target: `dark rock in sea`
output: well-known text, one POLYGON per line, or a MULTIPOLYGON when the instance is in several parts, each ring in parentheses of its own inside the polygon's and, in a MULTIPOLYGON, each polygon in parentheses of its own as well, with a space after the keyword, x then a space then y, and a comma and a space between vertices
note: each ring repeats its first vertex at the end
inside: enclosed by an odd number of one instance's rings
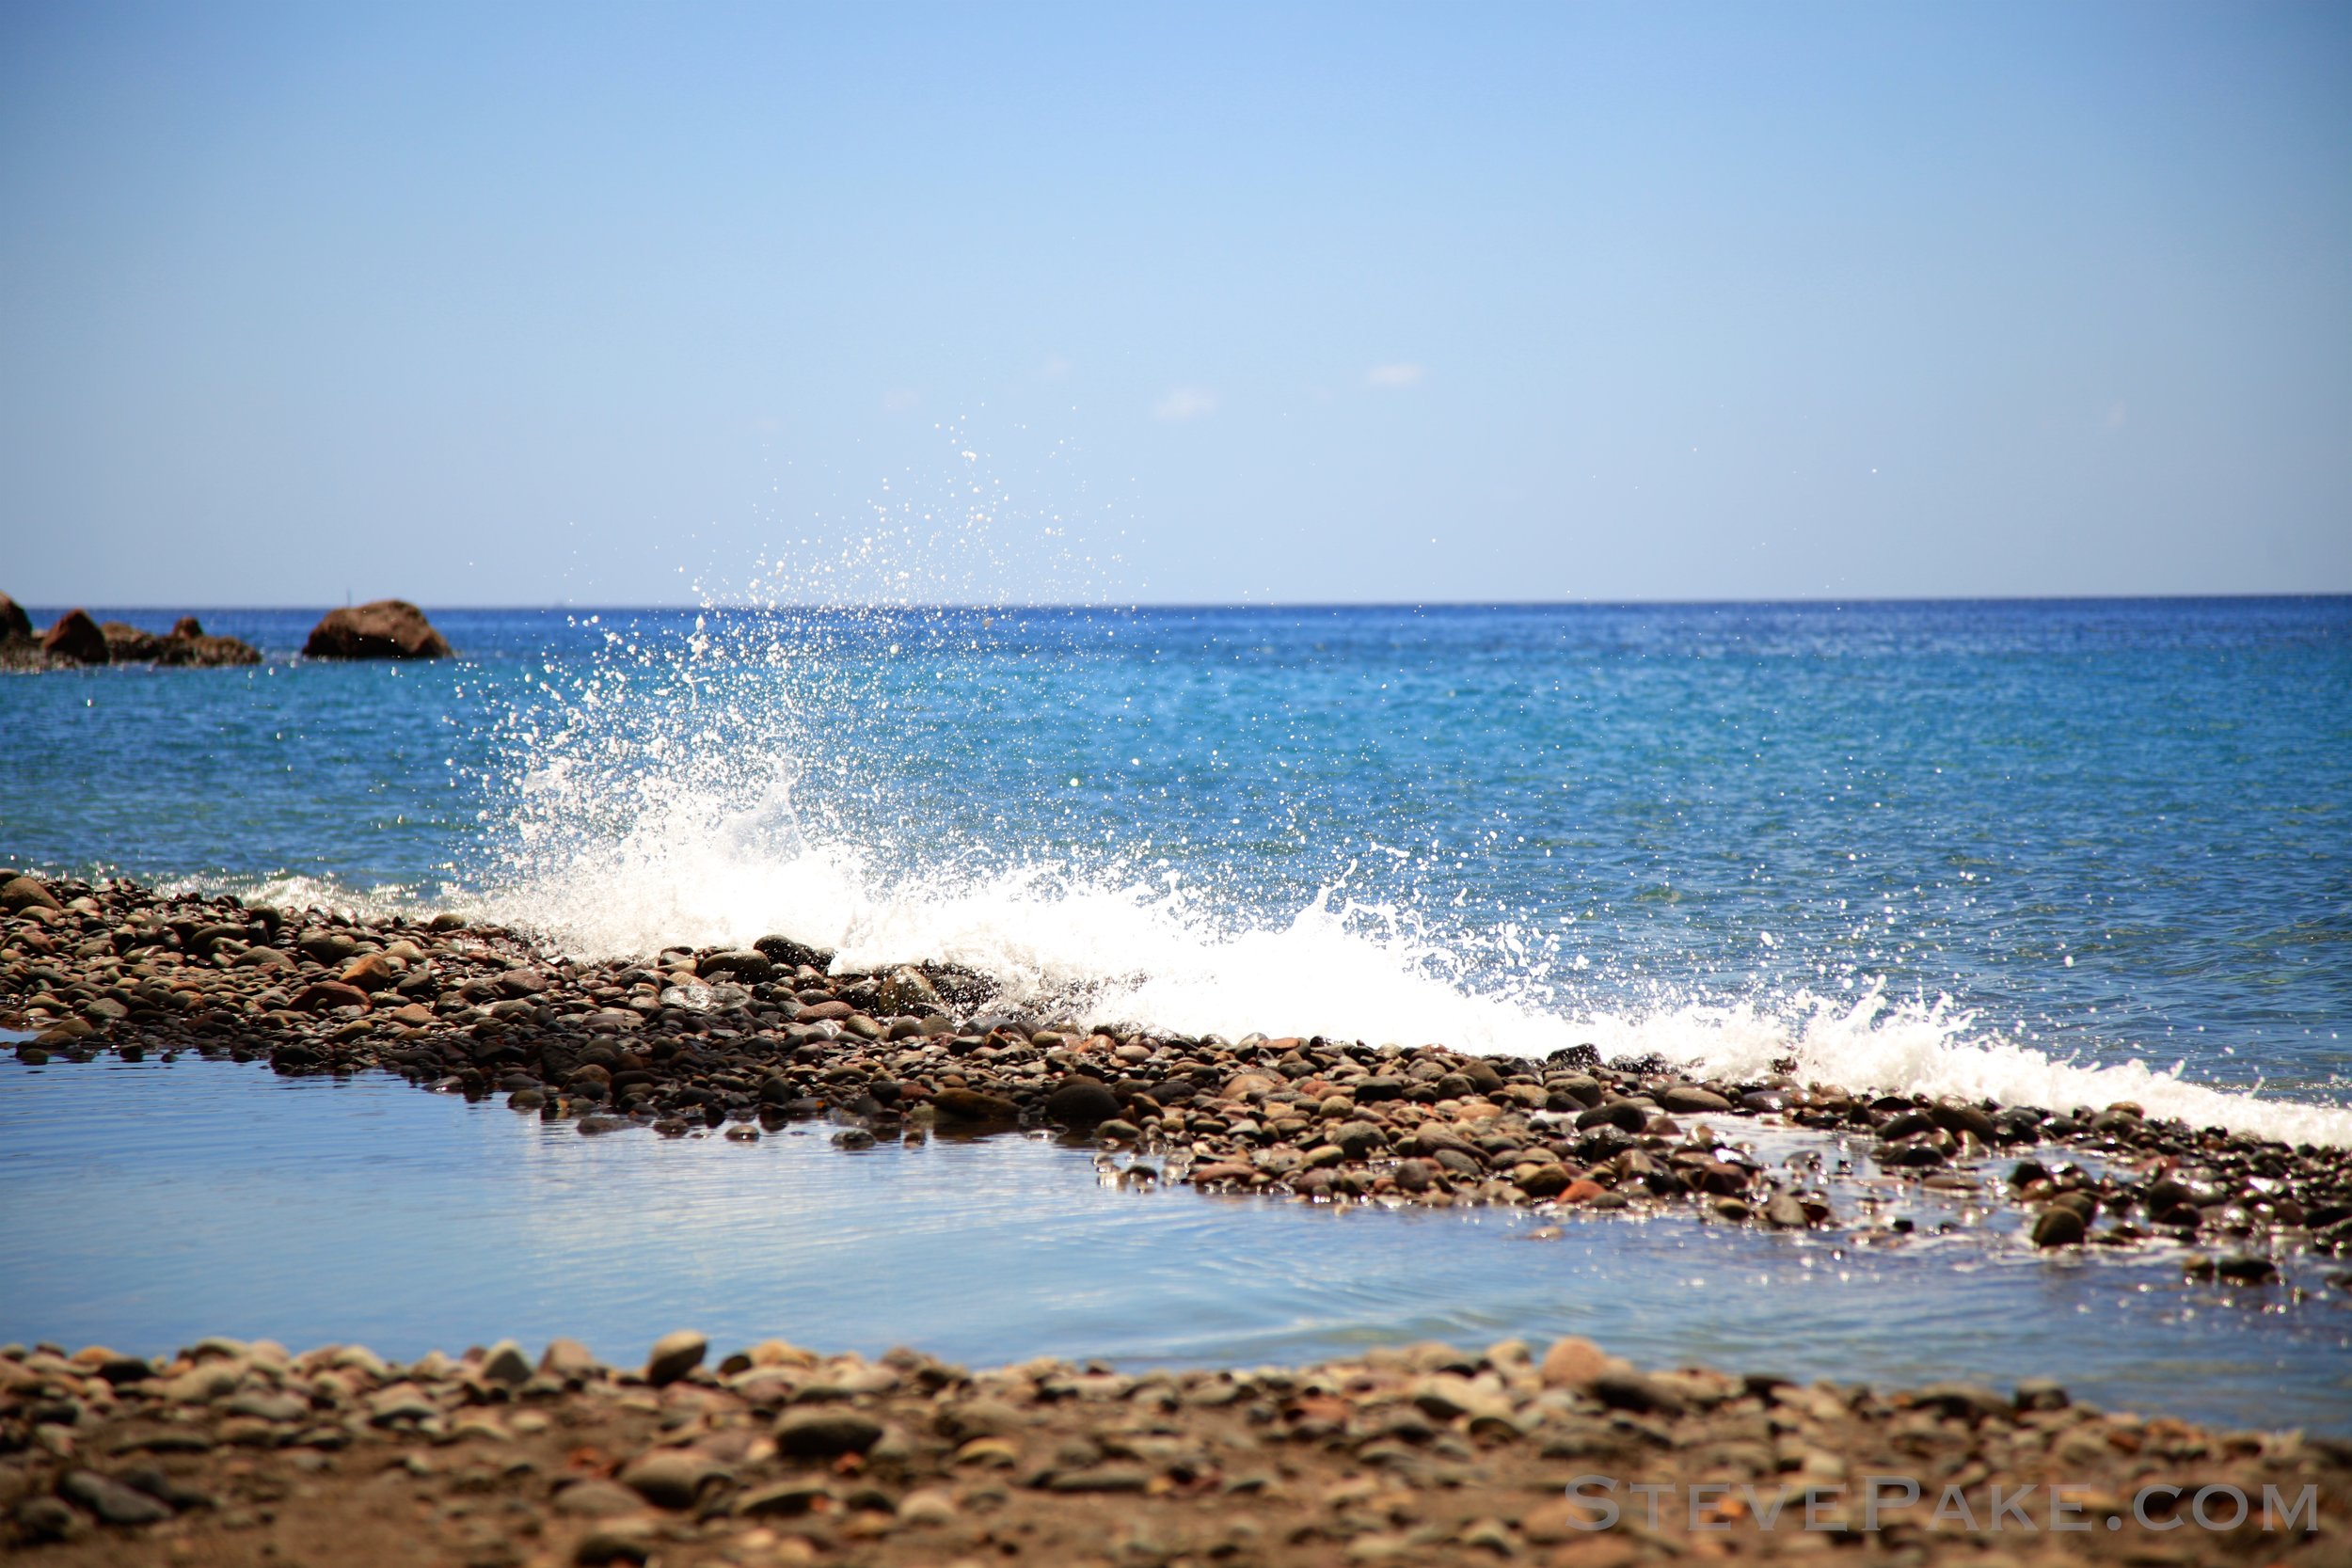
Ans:
POLYGON ((41 637, 41 650, 54 659, 79 664, 98 665, 107 663, 110 657, 105 634, 86 610, 77 608, 61 616, 41 637))
POLYGON ((1668 1086, 1658 1097, 1661 1107, 1668 1113, 1689 1115, 1730 1112, 1733 1103, 1726 1098, 1696 1085, 1679 1084, 1668 1086))
POLYGON ((453 649, 416 606, 405 600, 386 599, 331 610, 311 629, 304 648, 305 657, 341 658, 432 658, 451 656, 453 649))
POLYGON ((0 641, 33 640, 34 628, 28 614, 19 604, 7 594, 0 593, 0 641))
POLYGON ((1091 1127, 1117 1117, 1121 1108, 1118 1096, 1106 1085, 1092 1078, 1072 1077, 1046 1098, 1044 1108, 1047 1119, 1059 1124, 1078 1128, 1091 1127))
POLYGON ((296 1074, 315 1069, 319 1060, 318 1052, 310 1045, 297 1040, 280 1044, 271 1051, 270 1059, 273 1069, 284 1074, 296 1074))
POLYGON ((109 621, 101 624, 100 629, 106 644, 108 660, 117 663, 150 662, 161 654, 166 639, 122 622, 109 621))
POLYGON ((1768 1224, 1776 1228, 1800 1229, 1809 1227, 1810 1219, 1803 1204, 1791 1195, 1780 1194, 1771 1198, 1764 1206, 1763 1216, 1768 1224))
POLYGON ((2279 1274, 2276 1264, 2269 1259, 2250 1254, 2230 1254, 2217 1259, 2194 1259, 2185 1265, 2185 1272, 2193 1277, 2244 1284, 2266 1285, 2276 1281, 2279 1274))
POLYGON ((2046 1248, 2078 1243, 2083 1240, 2088 1228, 2085 1217, 2074 1207, 2055 1203, 2042 1211, 2032 1227, 2031 1238, 2036 1245, 2046 1248))
POLYGON ((262 659, 259 651, 237 638, 205 634, 195 616, 183 616, 179 619, 154 657, 157 665, 167 667, 230 667, 258 664, 262 659))

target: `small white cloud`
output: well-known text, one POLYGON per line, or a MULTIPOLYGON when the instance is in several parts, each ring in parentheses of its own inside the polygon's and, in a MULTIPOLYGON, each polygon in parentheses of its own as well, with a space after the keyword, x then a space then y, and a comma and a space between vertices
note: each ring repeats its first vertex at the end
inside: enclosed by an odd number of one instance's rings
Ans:
POLYGON ((919 394, 911 388, 899 388, 887 391, 882 399, 881 406, 885 412, 900 413, 913 410, 920 404, 919 394))
POLYGON ((1391 390, 1407 388, 1419 384, 1425 372, 1423 367, 1416 363, 1399 362, 1373 367, 1366 374, 1366 383, 1373 388, 1391 390))
POLYGON ((1158 420, 1174 422, 1187 421, 1212 414, 1217 408, 1217 397, 1204 388, 1178 387, 1170 390, 1154 404, 1152 412, 1158 420))

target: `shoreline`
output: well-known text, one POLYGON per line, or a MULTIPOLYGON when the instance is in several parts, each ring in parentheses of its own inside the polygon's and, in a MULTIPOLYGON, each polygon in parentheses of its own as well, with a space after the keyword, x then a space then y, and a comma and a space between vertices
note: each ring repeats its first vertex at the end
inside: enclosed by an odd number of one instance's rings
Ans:
MULTIPOLYGON (((1593 1568, 1695 1556, 1796 1556, 1862 1537, 1910 1560, 2335 1561, 2352 1500, 2352 1440, 2224 1430, 2074 1405, 2053 1386, 1940 1384, 1895 1393, 1694 1368, 1642 1372, 1574 1338, 1549 1348, 1399 1346, 1300 1370, 1124 1370, 1041 1360, 973 1374, 912 1352, 828 1357, 771 1341, 707 1369, 658 1354, 642 1372, 615 1372, 561 1339, 534 1362, 509 1343, 389 1367, 365 1350, 208 1341, 151 1362, 96 1347, 0 1347, 0 1501, 16 1545, 61 1562, 437 1561, 489 1568, 616 1562, 1538 1562, 1593 1568), (2257 1522, 2217 1533, 2185 1513, 2203 1487, 2238 1488, 2257 1522), (2318 1531, 2259 1529, 2263 1487, 2312 1500, 2318 1531), (1922 1486, 1922 1500, 1859 1528, 1869 1477, 1922 1486), (2037 1499, 1999 1535, 1954 1523, 1949 1505, 1989 1520, 1998 1489, 2037 1499), (1839 1528, 1804 1528, 1805 1489, 1818 1488, 1839 1528), (2121 1521, 2075 1538, 2074 1506, 2121 1521)), ((2352 1243, 2344 1153, 2153 1122, 2113 1106, 2086 1116, 1848 1094, 1818 1085, 1691 1083, 1663 1062, 1523 1061, 1311 1038, 1223 1040, 1054 1028, 1073 1021, 992 1014, 984 979, 937 965, 831 975, 826 956, 774 938, 744 951, 668 949, 652 963, 573 964, 501 927, 287 911, 133 885, 0 880, 0 1022, 47 1025, 15 1051, 26 1062, 197 1053, 306 1075, 378 1070, 599 1135, 632 1130, 749 1139, 821 1117, 837 1146, 1051 1129, 1196 1190, 1375 1207, 1504 1205, 1564 1225, 1677 1210, 1711 1223, 1836 1231, 1899 1245, 1908 1223, 1880 1214, 1863 1181, 1969 1201, 2017 1247, 2176 1246, 2255 1310, 2302 1300, 2323 1257, 2352 1243), (1856 1146, 1858 1173, 1765 1162, 1737 1141, 1744 1127, 1838 1136, 1856 1146)))
POLYGON ((2233 1433, 2074 1405, 2056 1383, 2026 1382, 2010 1394, 1961 1383, 1898 1391, 1692 1369, 1642 1372, 1582 1338, 1465 1350, 1424 1342, 1307 1368, 1127 1373, 1048 1359, 975 1372, 903 1348, 869 1361, 769 1340, 709 1366, 705 1337, 684 1330, 657 1341, 642 1370, 618 1371, 560 1338, 534 1360, 512 1340, 397 1366, 357 1345, 309 1351, 214 1338, 153 1362, 90 1347, 0 1347, 0 1496, 16 1548, 53 1563, 434 1562, 497 1568, 651 1562, 758 1564, 947 1562, 1337 1564, 1525 1561, 1584 1568, 1699 1558, 1799 1557, 1859 1544, 1910 1563, 2341 1561, 2352 1501, 2352 1443, 2287 1433, 2233 1433))
POLYGON ((236 899, 0 874, 0 1023, 36 1032, 14 1048, 21 1060, 193 1052, 302 1074, 389 1070, 424 1087, 485 1099, 596 1134, 643 1126, 668 1137, 703 1128, 748 1138, 806 1117, 842 1122, 835 1143, 1039 1129, 1156 1160, 1152 1179, 1321 1203, 1512 1206, 1562 1217, 1688 1206, 1727 1222, 1797 1230, 1868 1224, 1830 1171, 1775 1170, 1717 1139, 1712 1128, 1787 1127, 1868 1142, 1848 1164, 1931 1193, 1989 1194, 1992 1210, 2026 1219, 2034 1246, 2176 1244, 2191 1249, 2190 1272, 2254 1288, 2279 1280, 2280 1263, 2352 1252, 2352 1151, 2149 1119, 2131 1104, 2065 1110, 1856 1093, 1780 1076, 1750 1082, 1691 1081, 1663 1060, 1605 1062, 1588 1046, 1538 1061, 1313 1037, 1197 1038, 993 1010, 986 978, 935 964, 833 974, 830 955, 775 936, 740 950, 668 948, 652 959, 576 964, 503 927, 246 906, 236 899))

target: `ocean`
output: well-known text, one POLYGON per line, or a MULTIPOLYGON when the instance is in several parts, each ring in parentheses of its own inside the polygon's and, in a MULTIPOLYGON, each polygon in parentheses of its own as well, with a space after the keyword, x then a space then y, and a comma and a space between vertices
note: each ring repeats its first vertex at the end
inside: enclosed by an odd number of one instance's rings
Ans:
POLYGON ((271 656, 259 670, 160 672, 133 668, 0 680, 0 856, 50 871, 117 873, 293 901, 455 909, 532 927, 586 953, 752 939, 773 930, 841 951, 843 964, 938 958, 992 972, 1035 1006, 1197 1033, 1296 1032, 1535 1055, 1581 1041, 1749 1073, 1788 1058, 1823 1081, 2066 1107, 2134 1100, 2154 1114, 2329 1143, 2352 1133, 2352 598, 1747 605, 1085 610, 444 610, 434 617, 462 657, 428 665, 302 663, 309 611, 206 612, 271 656))

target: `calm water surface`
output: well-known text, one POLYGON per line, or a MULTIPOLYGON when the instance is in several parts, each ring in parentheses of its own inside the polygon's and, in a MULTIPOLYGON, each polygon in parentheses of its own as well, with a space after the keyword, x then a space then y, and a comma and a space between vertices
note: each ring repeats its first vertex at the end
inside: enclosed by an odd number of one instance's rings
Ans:
POLYGON ((631 1363, 660 1333, 692 1324, 728 1349, 776 1335, 826 1351, 912 1343, 977 1366, 1047 1354, 1130 1363, 1284 1364, 1430 1338, 1468 1346, 1582 1333, 1648 1367, 1689 1363, 1902 1386, 1941 1378, 2058 1377, 2080 1400, 2243 1425, 2352 1431, 2352 1297, 2269 1308, 2182 1282, 2175 1257, 2053 1262, 1977 1232, 1884 1252, 1678 1219, 1572 1223, 1558 1240, 1531 1240, 1525 1215, 1346 1211, 1104 1185, 1089 1152, 1014 1136, 841 1153, 813 1126, 743 1145, 628 1132, 599 1137, 378 1078, 288 1080, 219 1063, 101 1063, 0 1069, 0 1339, 93 1342, 157 1354, 212 1333, 271 1337, 294 1347, 356 1340, 400 1358, 496 1339, 577 1335, 608 1358, 631 1363))

